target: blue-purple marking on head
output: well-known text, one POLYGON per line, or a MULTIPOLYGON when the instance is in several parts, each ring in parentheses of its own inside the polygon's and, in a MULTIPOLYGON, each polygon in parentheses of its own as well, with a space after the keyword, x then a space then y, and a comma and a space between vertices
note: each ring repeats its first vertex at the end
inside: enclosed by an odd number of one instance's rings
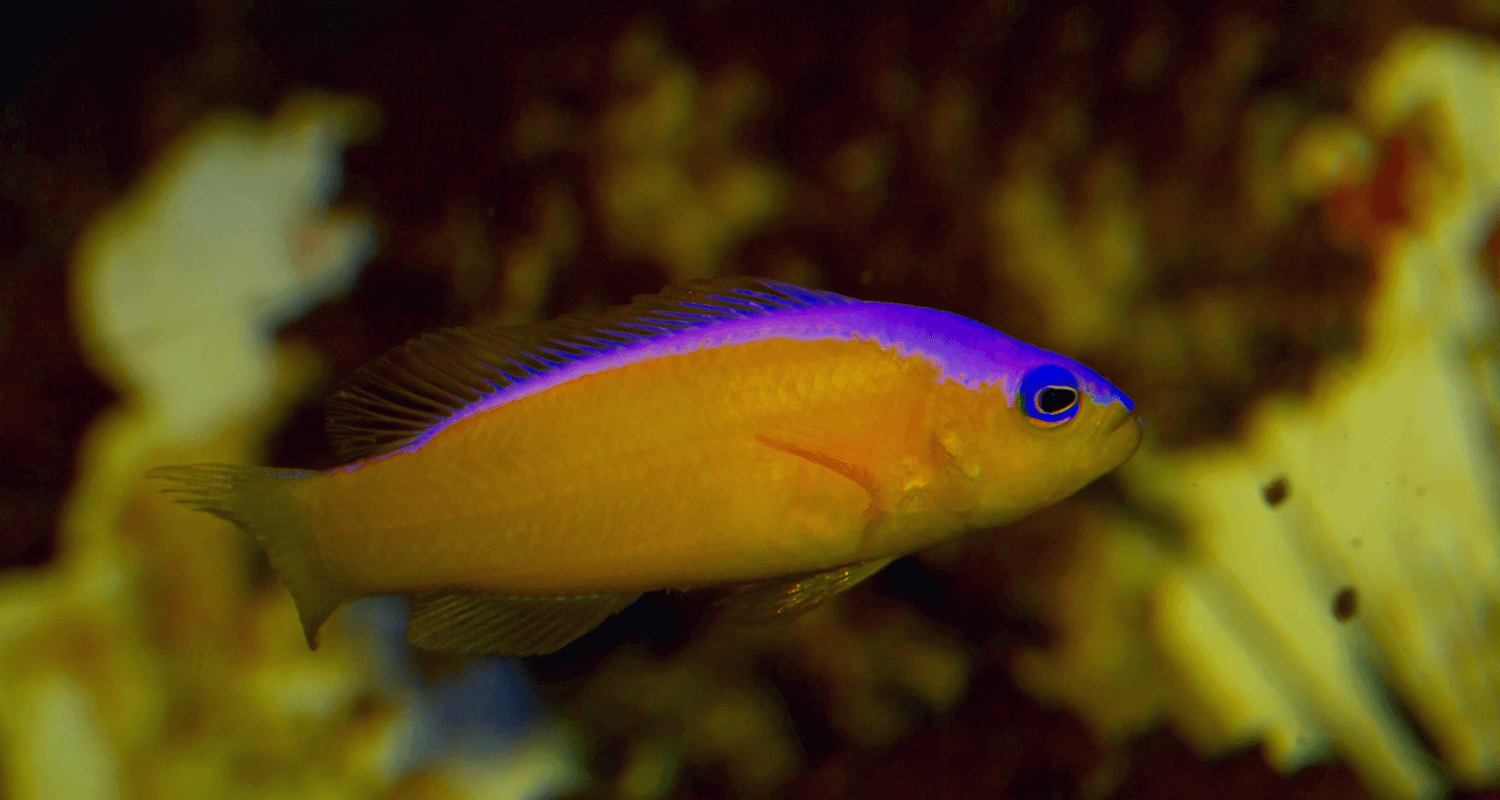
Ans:
POLYGON ((976 321, 940 310, 897 304, 854 301, 840 298, 837 304, 777 310, 710 322, 605 350, 528 377, 497 390, 446 419, 395 452, 413 452, 446 427, 464 419, 582 377, 648 361, 707 349, 772 340, 817 341, 831 340, 872 341, 905 357, 922 357, 936 367, 942 379, 978 391, 998 384, 1008 404, 1014 405, 1022 378, 1032 369, 1045 364, 1058 364, 1073 372, 1084 392, 1098 405, 1120 402, 1128 412, 1134 409, 1133 401, 1099 374, 1072 359, 1019 341, 976 321))

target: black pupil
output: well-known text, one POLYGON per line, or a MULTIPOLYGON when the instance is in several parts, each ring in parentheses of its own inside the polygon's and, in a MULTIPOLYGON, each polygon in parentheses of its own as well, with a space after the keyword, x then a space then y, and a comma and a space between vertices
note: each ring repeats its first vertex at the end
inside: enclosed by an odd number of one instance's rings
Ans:
POLYGON ((1044 413, 1051 414, 1057 413, 1066 409, 1074 403, 1076 395, 1075 390, 1057 387, 1048 387, 1039 392, 1037 399, 1038 409, 1044 413))

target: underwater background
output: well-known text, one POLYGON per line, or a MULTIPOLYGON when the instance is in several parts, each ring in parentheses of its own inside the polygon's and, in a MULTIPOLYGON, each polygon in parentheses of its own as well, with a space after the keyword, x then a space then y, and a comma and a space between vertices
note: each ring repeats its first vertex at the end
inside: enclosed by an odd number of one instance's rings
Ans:
POLYGON ((203 2, 184 4, 60 3, 28 9, 0 25, 0 776, 0 798, 1005 798, 1500 797, 1500 238, 1500 2, 1433 2, 809 3, 733 0, 662 3, 203 2), (559 653, 525 660, 463 659, 407 649, 401 600, 364 600, 336 615, 318 652, 307 651, 289 596, 253 547, 228 524, 169 505, 141 477, 156 464, 225 461, 317 469, 339 464, 323 430, 323 398, 382 351, 436 326, 522 323, 614 304, 694 277, 753 274, 858 297, 945 308, 1093 366, 1137 401, 1149 439, 1127 466, 1030 518, 907 559, 796 623, 759 629, 710 625, 693 595, 651 594, 559 653))

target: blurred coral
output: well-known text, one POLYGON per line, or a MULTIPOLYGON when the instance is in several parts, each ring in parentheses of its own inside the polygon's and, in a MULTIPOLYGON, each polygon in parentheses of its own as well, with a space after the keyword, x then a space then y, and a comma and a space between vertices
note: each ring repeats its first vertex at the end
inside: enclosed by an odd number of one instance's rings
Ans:
POLYGON ((831 602, 829 608, 782 626, 762 629, 718 625, 667 661, 625 651, 611 659, 570 701, 567 717, 591 731, 597 747, 621 749, 618 772, 610 778, 621 797, 664 797, 672 791, 677 772, 685 765, 723 769, 738 794, 761 797, 794 776, 802 759, 773 678, 805 687, 834 731, 863 747, 886 747, 906 733, 921 714, 946 715, 963 697, 972 670, 971 655, 952 635, 930 629, 911 610, 894 603, 863 601, 855 609, 843 598, 831 602))
POLYGON ((332 187, 322 175, 339 152, 351 105, 307 99, 263 130, 244 118, 220 119, 185 137, 135 195, 105 215, 79 247, 77 323, 99 366, 125 393, 124 403, 100 417, 90 431, 76 484, 61 516, 56 563, 36 573, 7 575, 0 589, 0 668, 5 674, 0 716, 9 749, 4 777, 10 797, 227 796, 243 791, 314 792, 331 781, 378 785, 386 745, 377 733, 391 717, 377 707, 359 712, 363 683, 349 649, 336 645, 321 659, 298 647, 280 595, 267 596, 250 586, 244 545, 230 529, 171 507, 146 488, 140 473, 163 457, 238 460, 255 457, 263 438, 318 379, 318 359, 304 348, 273 350, 267 334, 284 315, 305 309, 309 300, 346 284, 357 267, 365 233, 357 222, 325 228, 318 215, 332 187), (249 765, 299 762, 309 746, 333 749, 309 770, 267 770, 249 765), (370 733, 328 740, 327 732, 352 725, 370 733))
POLYGON ((859 8, 721 0, 647 8, 638 4, 211 4, 54 19, 56 42, 6 48, 32 64, 0 117, 0 405, 0 534, 9 572, 0 574, 0 785, 7 798, 143 796, 592 797, 1358 797, 1363 789, 1406 797, 1495 784, 1500 737, 1493 696, 1495 342, 1496 68, 1493 3, 1229 4, 896 3, 859 8), (413 653, 399 640, 401 602, 369 599, 343 612, 316 654, 301 643, 288 599, 238 532, 149 495, 137 476, 152 464, 198 459, 334 467, 315 394, 404 338, 441 325, 525 322, 657 290, 664 281, 732 272, 764 275, 876 299, 948 308, 1098 367, 1139 402, 1153 441, 1134 464, 1034 518, 893 565, 866 585, 790 626, 748 631, 704 621, 695 596, 648 597, 554 658, 466 663, 413 653), (369 130, 378 103, 382 132, 344 153, 345 142, 369 130), (553 721, 537 724, 531 676, 553 721))
MULTIPOLYGON (((267 123, 239 113, 214 116, 182 136, 129 196, 101 216, 82 239, 77 253, 75 319, 97 367, 121 389, 123 402, 100 416, 88 434, 76 483, 61 516, 56 562, 34 573, 11 573, 0 582, 0 726, 5 744, 4 794, 16 798, 375 796, 404 768, 414 723, 402 710, 413 698, 380 686, 368 660, 369 644, 334 635, 317 653, 306 650, 287 594, 252 580, 250 547, 231 526, 171 504, 144 484, 144 469, 168 461, 256 461, 266 438, 322 379, 320 358, 303 345, 273 343, 275 327, 350 283, 371 243, 369 224, 355 217, 324 217, 347 131, 371 112, 359 102, 329 96, 291 100, 267 123)), ((498 767, 511 787, 554 786, 568 766, 498 767)))
MULTIPOLYGON (((1092 552, 1075 563, 1077 579, 1125 593, 1133 606, 1150 605, 1150 619, 1119 620, 1099 639, 1099 618, 1064 616, 1065 642, 1099 640, 1085 661, 1112 670, 1104 685, 1131 679, 1115 655, 1125 632, 1149 635, 1170 669, 1144 682, 1156 705, 1206 754, 1260 738, 1273 765, 1290 771, 1332 750, 1350 761, 1380 793, 1397 797, 1436 796, 1444 786, 1387 687, 1410 709, 1454 778, 1470 787, 1500 783, 1499 653, 1487 620, 1500 599, 1500 462, 1496 450, 1495 342, 1500 309, 1477 259, 1500 195, 1500 156, 1491 133, 1500 127, 1500 48, 1449 33, 1415 30, 1399 36, 1370 68, 1360 96, 1360 124, 1323 119, 1298 136, 1288 158, 1298 185, 1332 191, 1371 175, 1366 137, 1421 137, 1428 149, 1404 171, 1403 197, 1411 216, 1406 225, 1364 229, 1379 272, 1367 306, 1366 341, 1359 356, 1326 365, 1306 401, 1278 397, 1257 407, 1240 442, 1176 453, 1147 448, 1121 472, 1130 494, 1176 519, 1186 531, 1183 547, 1164 550, 1125 527, 1098 540, 1103 552, 1152 549, 1147 581, 1132 563, 1099 572, 1092 552)), ((1107 736, 1127 731, 1143 712, 1119 709, 1118 691, 1097 692, 1099 677, 1060 669, 1081 657, 1063 649, 1019 661, 1022 676, 1073 703, 1107 736)), ((1057 597, 1066 609, 1079 595, 1063 588, 1057 597)))
POLYGON ((728 248, 775 217, 782 209, 785 178, 773 165, 739 151, 736 140, 740 127, 765 104, 765 88, 759 76, 743 67, 729 66, 702 82, 691 64, 669 50, 658 29, 645 24, 630 31, 616 44, 611 63, 614 95, 596 123, 597 180, 594 190, 605 222, 604 234, 619 257, 645 257, 663 264, 674 283, 716 274, 728 248))
POLYGON ((369 222, 322 213, 339 183, 335 159, 352 131, 370 126, 375 112, 356 100, 314 97, 287 102, 274 120, 262 125, 242 115, 220 114, 181 137, 126 197, 95 221, 77 246, 74 276, 76 325, 96 367, 161 427, 157 445, 189 447, 264 405, 274 376, 271 333, 328 295, 348 288, 372 244, 369 222))

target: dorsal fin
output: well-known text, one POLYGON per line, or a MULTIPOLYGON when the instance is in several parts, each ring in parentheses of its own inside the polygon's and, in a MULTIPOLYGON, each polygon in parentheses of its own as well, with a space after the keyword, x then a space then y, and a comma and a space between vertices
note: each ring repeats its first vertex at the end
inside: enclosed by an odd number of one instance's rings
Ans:
POLYGON ((795 309, 841 305, 856 302, 838 294, 804 289, 790 284, 745 277, 694 281, 602 312, 569 314, 552 321, 527 326, 455 328, 427 334, 398 347, 358 371, 352 384, 329 399, 327 406, 327 431, 341 457, 353 462, 401 449, 450 418, 495 392, 584 359, 713 323, 795 309))

